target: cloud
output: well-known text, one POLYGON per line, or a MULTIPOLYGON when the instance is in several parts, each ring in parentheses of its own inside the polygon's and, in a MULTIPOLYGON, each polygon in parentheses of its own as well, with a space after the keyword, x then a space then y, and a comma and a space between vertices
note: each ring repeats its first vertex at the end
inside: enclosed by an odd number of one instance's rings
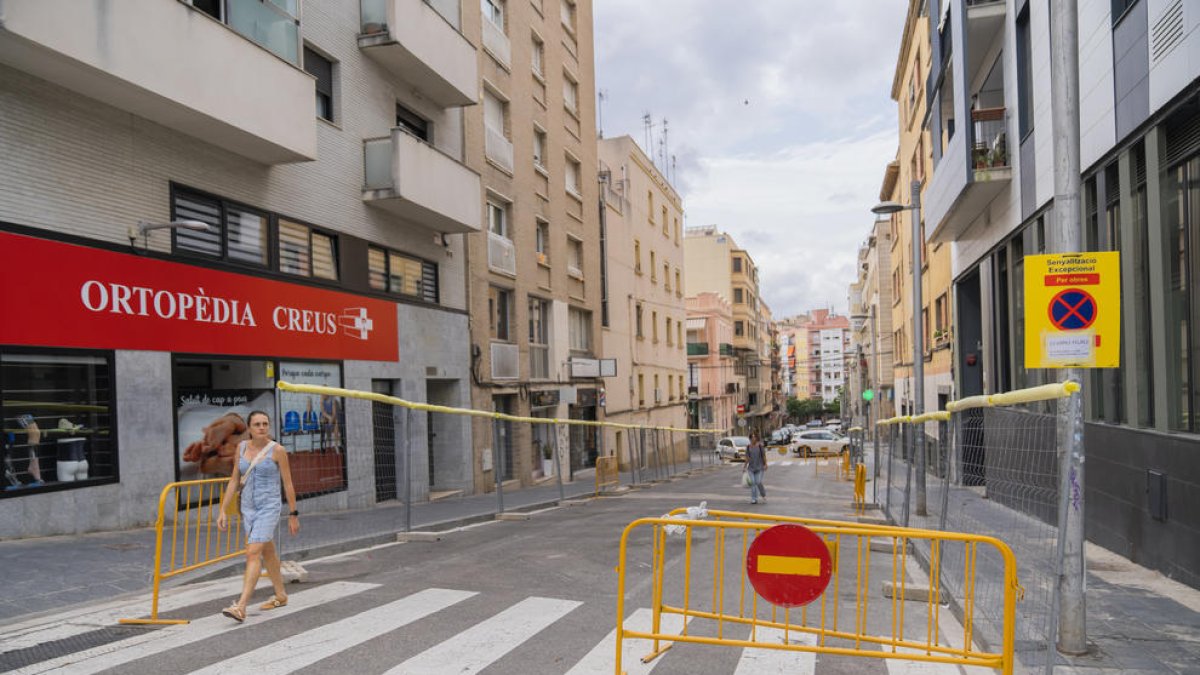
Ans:
POLYGON ((884 168, 895 155, 897 118, 890 92, 906 3, 887 0, 800 4, 794 0, 727 1, 723 0, 602 0, 595 4, 597 86, 607 94, 602 113, 605 136, 629 134, 664 165, 673 166, 671 179, 682 194, 689 226, 717 224, 748 250, 759 266, 762 293, 777 317, 831 305, 844 310, 858 244, 867 235, 884 168), (649 143, 642 118, 648 111, 654 124, 649 143), (664 118, 670 133, 661 136, 664 118))

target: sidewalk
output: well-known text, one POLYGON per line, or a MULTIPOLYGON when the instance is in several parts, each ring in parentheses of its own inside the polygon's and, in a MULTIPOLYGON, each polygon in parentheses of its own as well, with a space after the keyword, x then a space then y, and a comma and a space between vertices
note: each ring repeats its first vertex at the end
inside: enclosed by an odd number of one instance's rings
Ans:
MULTIPOLYGON (((74 605, 150 590, 155 544, 154 527, 134 530, 0 541, 0 570, 4 570, 4 593, 0 597, 0 626, 36 613, 62 610, 74 605)), ((366 509, 306 515, 302 519, 302 531, 296 538, 283 534, 276 540, 283 559, 299 561, 352 549, 396 541, 396 535, 406 529, 405 505, 395 503, 366 509)), ((413 531, 442 530, 493 519, 500 510, 496 492, 430 502, 413 503, 410 524, 413 531)), ((528 511, 557 505, 561 499, 558 484, 552 480, 530 488, 502 491, 504 512, 528 511)), ((589 471, 562 485, 563 500, 593 496, 594 479, 589 471)), ((234 559, 164 583, 168 587, 211 576, 231 574, 230 568, 240 568, 242 559, 234 559)), ((690 464, 679 464, 671 468, 672 476, 711 464, 711 451, 695 450, 690 464)), ((632 482, 630 473, 620 474, 620 485, 628 487, 632 482)), ((652 470, 637 477, 645 484, 656 477, 652 470)))

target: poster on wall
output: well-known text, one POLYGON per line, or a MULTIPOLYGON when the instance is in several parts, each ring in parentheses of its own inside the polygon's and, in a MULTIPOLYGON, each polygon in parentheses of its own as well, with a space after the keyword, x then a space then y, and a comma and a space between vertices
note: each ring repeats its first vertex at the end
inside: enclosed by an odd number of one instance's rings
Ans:
POLYGON ((230 476, 239 442, 248 438, 245 420, 251 410, 272 411, 275 404, 275 393, 271 390, 249 389, 191 389, 179 391, 177 405, 178 448, 177 452, 179 481, 230 476))
MULTIPOLYGON (((297 392, 279 391, 278 396, 278 415, 279 423, 277 439, 288 451, 292 476, 298 496, 316 495, 346 489, 345 432, 344 398, 297 392)), ((341 387, 341 365, 334 363, 315 363, 281 362, 279 366, 279 379, 290 383, 341 387)))

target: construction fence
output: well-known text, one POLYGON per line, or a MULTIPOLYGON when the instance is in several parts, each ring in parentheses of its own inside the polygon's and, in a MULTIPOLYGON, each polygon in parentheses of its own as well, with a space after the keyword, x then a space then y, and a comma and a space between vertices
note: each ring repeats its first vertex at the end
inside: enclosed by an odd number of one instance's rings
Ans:
MULTIPOLYGON (((965 532, 1000 538, 1020 553, 1017 575, 1024 591, 1017 606, 1015 643, 1016 657, 1026 672, 1053 667, 1057 619, 1054 593, 1060 558, 1058 518, 1061 501, 1055 415, 1045 412, 1048 406, 1078 394, 1078 384, 1067 382, 987 396, 979 396, 948 403, 947 409, 913 417, 896 417, 877 423, 874 446, 875 501, 894 524, 945 532, 965 532)), ((978 598, 975 602, 976 639, 995 646, 1001 638, 1002 615, 993 610, 1005 591, 994 575, 1005 562, 983 550, 973 564, 981 571, 970 584, 959 571, 965 563, 949 550, 934 552, 918 544, 915 553, 929 570, 936 567, 945 598, 957 612, 969 586, 978 598)))

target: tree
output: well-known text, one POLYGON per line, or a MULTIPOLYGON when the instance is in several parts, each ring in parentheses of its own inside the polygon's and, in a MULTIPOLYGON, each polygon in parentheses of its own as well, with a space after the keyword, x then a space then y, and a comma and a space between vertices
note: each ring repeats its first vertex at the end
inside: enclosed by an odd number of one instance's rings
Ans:
POLYGON ((794 397, 787 400, 787 409, 789 416, 793 418, 798 423, 802 423, 820 415, 822 413, 823 405, 821 399, 817 398, 800 399, 794 397))

